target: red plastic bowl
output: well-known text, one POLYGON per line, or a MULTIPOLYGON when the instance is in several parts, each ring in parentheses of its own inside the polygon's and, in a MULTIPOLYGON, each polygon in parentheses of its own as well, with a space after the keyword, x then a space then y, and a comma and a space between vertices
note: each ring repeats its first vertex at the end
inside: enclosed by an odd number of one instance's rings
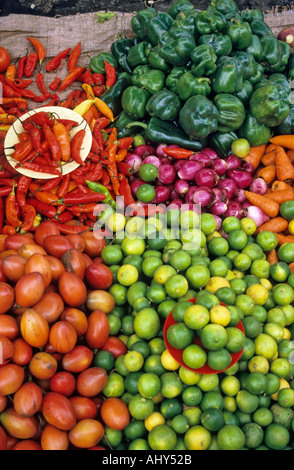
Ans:
MULTIPOLYGON (((218 374, 228 369, 237 363, 241 357, 243 352, 244 348, 240 351, 236 353, 231 353, 231 357, 232 359, 230 365, 226 369, 219 371, 214 370, 207 364, 198 369, 193 369, 187 366, 184 362, 182 357, 183 355, 183 350, 172 347, 167 340, 167 331, 170 326, 177 323, 172 316, 172 311, 166 319, 164 326, 163 335, 166 347, 171 355, 180 365, 189 370, 197 373, 204 374, 218 374)), ((193 343, 197 344, 206 350, 203 346, 200 339, 195 335, 193 343)), ((241 321, 235 326, 245 334, 245 330, 241 321)), ((196 304, 197 297, 193 299, 189 299, 189 302, 196 304)), ((220 303, 221 305, 226 306, 224 303, 220 303)))

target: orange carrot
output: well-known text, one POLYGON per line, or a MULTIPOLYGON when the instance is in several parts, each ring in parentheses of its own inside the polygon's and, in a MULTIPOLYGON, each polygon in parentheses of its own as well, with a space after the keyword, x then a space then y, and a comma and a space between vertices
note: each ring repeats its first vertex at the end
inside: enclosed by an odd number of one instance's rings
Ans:
POLYGON ((278 216, 271 219, 263 224, 257 228, 256 232, 259 233, 263 231, 270 231, 275 233, 279 233, 282 232, 288 228, 288 221, 280 216, 278 216))
POLYGON ((283 148, 279 146, 276 150, 276 174, 277 178, 279 181, 283 181, 291 179, 294 179, 294 167, 291 162, 287 154, 283 148))
POLYGON ((273 150, 263 155, 263 157, 261 159, 261 163, 265 166, 273 164, 275 164, 276 154, 276 149, 273 150))
POLYGON ((244 191, 245 196, 250 203, 255 206, 262 210, 265 214, 272 218, 277 216, 278 215, 280 206, 277 202, 273 201, 266 196, 251 192, 252 191, 248 191, 244 191))
POLYGON ((254 147, 251 147, 249 152, 245 158, 244 157, 244 161, 251 163, 256 170, 259 165, 261 160, 261 159, 265 152, 266 146, 266 144, 258 146, 254 147))
POLYGON ((268 144, 266 148, 265 153, 269 153, 270 152, 276 148, 276 145, 274 144, 268 144))
POLYGON ((261 168, 257 171, 256 176, 259 177, 263 178, 265 182, 269 185, 275 180, 276 174, 276 168, 274 164, 270 164, 272 165, 268 165, 261 168))
POLYGON ((284 202, 288 201, 289 200, 294 200, 294 192, 292 191, 284 190, 280 190, 278 191, 273 191, 273 192, 266 195, 267 198, 273 201, 274 201, 280 205, 284 202))
POLYGON ((277 191, 284 190, 293 191, 294 193, 294 188, 289 184, 288 183, 276 180, 276 181, 273 182, 271 187, 272 191, 277 191))
POLYGON ((289 150, 286 152, 292 164, 294 161, 294 150, 289 150))
POLYGON ((270 264, 271 266, 279 261, 277 254, 277 253, 276 249, 275 249, 271 250, 271 251, 267 253, 267 260, 270 264))
POLYGON ((294 235, 285 235, 278 233, 276 233, 276 236, 278 241, 278 245, 281 245, 285 243, 294 243, 294 235))
POLYGON ((270 140, 270 142, 278 146, 280 146, 289 149, 294 150, 294 135, 277 135, 279 136, 272 137, 270 140))

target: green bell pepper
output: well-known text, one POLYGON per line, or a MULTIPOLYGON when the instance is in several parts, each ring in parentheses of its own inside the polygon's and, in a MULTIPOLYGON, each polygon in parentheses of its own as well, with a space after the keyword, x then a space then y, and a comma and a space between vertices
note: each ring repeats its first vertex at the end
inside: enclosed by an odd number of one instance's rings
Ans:
POLYGON ((177 16, 174 22, 174 25, 182 29, 188 30, 194 37, 197 41, 199 39, 199 35, 196 28, 195 20, 199 13, 199 11, 197 10, 193 10, 189 9, 187 10, 181 11, 177 16))
POLYGON ((262 11, 258 9, 252 9, 246 8, 246 9, 241 11, 240 13, 242 20, 247 22, 250 23, 251 23, 252 20, 257 19, 263 21, 264 21, 264 15, 262 11))
POLYGON ((290 103, 290 111, 288 115, 275 129, 276 134, 279 135, 293 135, 294 133, 294 106, 293 104, 291 105, 290 103))
POLYGON ((289 70, 288 73, 288 78, 290 82, 294 80, 294 68, 293 68, 289 70))
POLYGON ((175 93, 176 93, 177 88, 177 84, 179 79, 184 73, 188 71, 189 70, 185 67, 173 67, 168 75, 167 75, 165 83, 166 87, 171 91, 175 93))
POLYGON ((108 52, 101 52, 96 56, 92 58, 91 59, 89 65, 92 72, 93 73, 105 74, 105 68, 104 61, 108 62, 110 64, 117 69, 118 67, 118 63, 115 57, 112 53, 108 52))
POLYGON ((209 96, 211 92, 210 79, 206 77, 200 77, 202 78, 195 77, 191 71, 186 71, 179 79, 177 85, 177 93, 181 100, 185 101, 192 96, 197 95, 209 96))
POLYGON ((274 35, 269 25, 262 20, 260 19, 255 18, 251 20, 250 26, 252 33, 253 34, 257 35, 260 38, 267 36, 272 37, 274 37, 274 35))
POLYGON ((149 65, 139 65, 133 69, 131 77, 131 83, 132 85, 140 87, 140 83, 139 80, 142 75, 147 73, 150 72, 151 68, 149 65))
POLYGON ((283 121, 288 115, 290 111, 289 103, 289 99, 286 98, 286 94, 283 94, 278 85, 269 82, 254 90, 250 100, 250 109, 253 115, 258 121, 260 123, 270 127, 275 127, 282 123, 283 121))
POLYGON ((224 93, 234 93, 238 92, 242 89, 244 81, 244 68, 243 64, 239 62, 236 58, 228 56, 224 56, 219 59, 217 63, 218 66, 216 71, 212 77, 212 89, 215 94, 224 93))
POLYGON ((217 131, 215 132, 209 136, 209 146, 217 153, 219 157, 224 157, 232 153, 231 150, 231 146, 234 141, 238 139, 238 138, 237 134, 233 131, 226 133, 225 133, 217 131))
POLYGON ((216 131, 218 127, 218 110, 211 100, 204 96, 200 95, 195 95, 188 99, 180 110, 179 117, 179 123, 182 128, 191 138, 198 139, 205 139, 210 134, 216 131))
POLYGON ((152 94, 160 90, 164 87, 165 81, 165 73, 157 69, 151 69, 147 70, 146 67, 143 71, 136 73, 137 67, 134 70, 134 75, 132 83, 138 87, 142 87, 146 89, 150 94, 152 94))
POLYGON ((140 126, 144 129, 143 135, 146 140, 156 144, 163 143, 170 145, 177 145, 183 148, 189 149, 195 151, 199 151, 204 148, 208 143, 204 140, 194 140, 189 137, 183 130, 173 123, 171 122, 164 121, 157 117, 152 117, 148 123, 138 122, 129 123, 129 127, 140 126))
POLYGON ((117 129, 118 140, 120 138, 131 136, 132 134, 140 131, 140 127, 136 128, 135 127, 131 128, 126 127, 131 123, 135 121, 130 117, 126 111, 121 111, 115 121, 115 126, 117 129))
POLYGON ((164 89, 153 94, 149 99, 146 106, 146 109, 149 115, 153 117, 157 117, 165 121, 174 121, 178 118, 179 112, 181 108, 181 103, 180 99, 178 95, 168 90, 164 89))
POLYGON ((195 38, 190 32, 184 29, 179 28, 172 26, 169 30, 160 37, 158 44, 159 50, 159 54, 169 63, 175 66, 184 66, 190 58, 190 54, 196 46, 195 38))
POLYGON ((242 125, 238 131, 239 138, 245 138, 249 143, 251 147, 253 147, 266 144, 272 136, 272 129, 264 124, 259 123, 250 111, 246 113, 246 117, 242 125))
POLYGON ((102 101, 106 103, 112 111, 115 117, 120 113, 122 109, 121 102, 121 97, 123 92, 131 83, 131 76, 126 72, 122 72, 118 77, 114 85, 108 89, 108 91, 101 96, 102 101))
POLYGON ((286 76, 282 73, 274 73, 270 75, 269 74, 268 79, 269 81, 283 86, 287 89, 289 89, 289 82, 286 76))
POLYGON ((173 19, 168 13, 164 12, 159 12, 157 15, 151 18, 148 24, 148 29, 147 33, 149 41, 154 45, 154 46, 158 44, 158 41, 162 34, 169 30, 169 29, 173 24, 173 19))
POLYGON ((222 56, 229 56, 231 53, 233 49, 231 40, 228 35, 214 33, 212 34, 207 34, 200 36, 199 41, 198 40, 199 45, 205 44, 210 45, 213 49, 217 57, 218 58, 222 56))
POLYGON ((129 116, 133 119, 141 119, 145 117, 147 112, 146 109, 146 105, 150 97, 150 93, 146 89, 137 87, 132 85, 124 90, 122 95, 121 100, 122 109, 127 112, 129 116))
POLYGON ((286 69, 288 62, 290 54, 291 49, 290 45, 285 42, 280 40, 275 37, 266 37, 261 38, 261 42, 263 49, 263 54, 262 63, 265 67, 265 71, 271 73, 276 72, 280 72, 286 69))
POLYGON ((218 111, 218 131, 223 132, 227 132, 234 131, 240 128, 244 121, 246 113, 243 103, 235 96, 231 94, 222 93, 217 95, 213 98, 213 102, 218 111))
POLYGON ((148 64, 148 55, 152 49, 152 47, 153 47, 151 43, 147 41, 142 41, 137 44, 131 47, 128 52, 127 57, 127 62, 133 70, 136 66, 140 65, 144 65, 148 64))
POLYGON ((119 67, 124 71, 132 74, 132 70, 127 61, 127 55, 130 48, 134 45, 133 41, 127 38, 119 38, 111 44, 111 52, 117 61, 119 67))
POLYGON ((254 58, 253 55, 247 52, 243 51, 234 51, 231 55, 231 56, 236 58, 244 67, 244 80, 246 80, 255 75, 257 70, 257 63, 254 58))
POLYGON ((149 35, 148 37, 149 27, 149 23, 152 18, 156 17, 158 13, 156 9, 152 8, 146 8, 146 9, 138 11, 135 16, 132 17, 131 22, 131 27, 137 38, 144 41, 149 41, 149 35))
POLYGON ((249 103, 251 96, 254 90, 253 86, 249 80, 245 80, 242 89, 238 92, 233 94, 243 103, 243 104, 246 108, 249 103))
POLYGON ((216 9, 216 10, 220 12, 224 15, 230 12, 233 13, 237 13, 238 11, 238 6, 235 2, 234 0, 212 0, 210 3, 211 7, 216 9))
POLYGON ((248 47, 245 50, 245 52, 252 54, 252 55, 258 63, 261 62, 261 61, 263 57, 263 50, 262 45, 260 39, 257 35, 253 34, 252 36, 252 40, 248 47))
POLYGON ((247 48, 251 44, 252 38, 252 32, 249 23, 245 22, 241 23, 237 20, 233 18, 226 28, 226 33, 230 38, 232 42, 233 48, 235 50, 243 50, 247 48))
POLYGON ((249 79, 248 79, 253 86, 254 86, 258 83, 263 79, 264 69, 263 65, 262 65, 259 63, 257 63, 256 70, 255 74, 249 77, 249 79))
POLYGON ((177 0, 176 2, 171 5, 167 11, 170 16, 175 19, 178 14, 183 11, 189 10, 193 10, 194 9, 194 5, 189 1, 191 0, 177 0))
POLYGON ((158 46, 154 46, 148 55, 148 64, 149 64, 151 68, 160 70, 166 73, 170 68, 170 66, 166 61, 166 60, 161 57, 159 53, 159 49, 158 46))
POLYGON ((198 46, 192 51, 191 56, 192 63, 191 70, 193 74, 197 77, 210 76, 216 71, 217 67, 216 63, 217 57, 213 49, 209 44, 203 44, 198 46))
POLYGON ((209 34, 217 32, 222 32, 225 28, 226 24, 226 20, 223 14, 216 10, 208 10, 208 9, 199 13, 195 20, 196 29, 200 35, 205 34, 209 34))

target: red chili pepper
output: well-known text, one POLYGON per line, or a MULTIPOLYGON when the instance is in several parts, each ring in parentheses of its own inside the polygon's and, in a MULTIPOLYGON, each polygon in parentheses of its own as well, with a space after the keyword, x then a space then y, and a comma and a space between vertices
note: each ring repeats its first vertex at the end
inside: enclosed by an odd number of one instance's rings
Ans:
POLYGON ((31 205, 26 204, 28 205, 23 206, 21 211, 23 219, 25 221, 21 228, 20 233, 20 234, 24 234, 31 231, 33 228, 34 221, 37 214, 36 213, 36 209, 31 205))
POLYGON ((96 97, 98 97, 102 96, 105 91, 106 91, 106 88, 107 87, 98 85, 93 87, 93 91, 96 97))
POLYGON ((34 162, 26 162, 22 164, 23 168, 38 172, 43 173, 54 175, 60 175, 60 171, 59 171, 51 166, 52 165, 47 165, 34 162))
POLYGON ((60 100, 59 96, 55 93, 54 92, 51 96, 51 98, 50 102, 48 102, 46 106, 58 106, 60 102, 60 100))
POLYGON ((7 224, 11 225, 14 227, 18 227, 22 225, 22 223, 19 219, 17 214, 16 205, 16 196, 14 186, 14 184, 12 190, 6 200, 5 212, 7 224))
POLYGON ((83 83, 90 84, 88 85, 93 85, 93 81, 91 69, 87 69, 86 71, 77 78, 77 80, 83 83))
POLYGON ((44 126, 42 125, 46 124, 50 127, 52 127, 54 124, 54 120, 51 116, 51 115, 44 111, 40 111, 35 114, 31 114, 24 122, 32 122, 37 125, 40 126, 44 126))
POLYGON ((6 187, 1 187, 0 190, 0 195, 1 197, 5 197, 9 195, 11 191, 11 187, 9 186, 4 186, 6 187))
POLYGON ((3 197, 0 196, 0 231, 2 230, 4 223, 5 212, 5 208, 4 204, 3 197))
POLYGON ((36 51, 38 55, 40 65, 41 65, 46 56, 46 50, 42 43, 37 39, 36 38, 28 37, 27 38, 31 43, 36 51))
POLYGON ((62 198, 66 195, 68 194, 69 189, 71 181, 71 177, 70 174, 68 174, 63 177, 60 185, 58 189, 56 195, 57 193, 58 198, 62 198))
POLYGON ((93 82, 95 86, 102 85, 106 84, 105 83, 105 76, 103 74, 95 73, 93 74, 92 75, 93 82))
POLYGON ((23 125, 24 128, 29 134, 33 149, 35 149, 37 152, 42 153, 42 147, 43 135, 41 129, 37 126, 35 125, 31 122, 25 122, 23 125))
POLYGON ((101 116, 103 117, 98 118, 95 123, 94 130, 97 125, 100 129, 104 129, 110 124, 110 120, 108 118, 101 116))
MULTIPOLYGON (((67 209, 72 212, 76 215, 91 213, 95 213, 94 212, 97 206, 97 203, 86 203, 82 205, 79 205, 71 206, 67 209)), ((103 208, 104 210, 104 207, 103 208)))
POLYGON ((133 197, 131 188, 129 183, 128 180, 125 175, 120 175, 120 195, 124 198, 124 202, 125 206, 130 206, 130 205, 135 203, 135 201, 133 197))
POLYGON ((59 145, 58 141, 53 132, 47 124, 44 124, 42 127, 44 134, 45 138, 48 142, 52 157, 55 162, 59 162, 61 160, 62 156, 60 145, 59 145))
POLYGON ((59 77, 55 77, 55 79, 49 84, 49 88, 53 91, 56 91, 58 88, 61 82, 61 79, 59 77))
POLYGON ((16 168, 20 168, 25 162, 34 161, 35 157, 36 158, 38 154, 34 148, 30 153, 16 164, 16 168))
POLYGON ((29 200, 29 204, 33 206, 36 210, 39 213, 45 217, 50 218, 50 219, 55 217, 57 213, 56 209, 54 206, 38 200, 35 198, 30 198, 29 200))
POLYGON ((106 87, 111 87, 115 84, 116 80, 116 70, 113 65, 109 63, 106 61, 104 61, 105 70, 106 78, 106 87))
POLYGON ((59 92, 64 90, 70 86, 83 72, 86 69, 83 67, 77 67, 69 73, 62 82, 58 90, 59 92))
POLYGON ((185 159, 189 158, 194 152, 190 150, 181 148, 175 148, 165 147, 167 148, 163 148, 163 152, 167 155, 172 157, 178 160, 185 159))
POLYGON ((73 137, 71 141, 71 156, 74 161, 84 167, 85 163, 81 158, 80 153, 86 132, 84 129, 82 129, 76 133, 73 137))
POLYGON ((58 68, 59 64, 60 65, 62 60, 66 58, 69 53, 71 49, 72 48, 65 49, 67 50, 62 51, 54 57, 47 63, 46 67, 46 71, 49 72, 50 72, 58 68))
POLYGON ((124 162, 117 162, 117 168, 119 173, 124 175, 129 176, 135 173, 132 167, 128 164, 124 162))
POLYGON ((36 96, 33 98, 34 103, 35 102, 43 102, 48 100, 51 96, 50 92, 48 92, 43 94, 42 95, 36 96))
POLYGON ((13 235, 17 233, 16 228, 11 225, 5 225, 2 230, 2 234, 9 235, 13 235))
POLYGON ((91 227, 78 225, 75 226, 71 225, 67 225, 59 222, 56 222, 56 224, 62 234, 78 234, 89 231, 91 227))
POLYGON ((71 221, 69 220, 73 220, 74 216, 71 212, 66 210, 60 214, 58 214, 58 221, 62 224, 66 224, 64 223, 71 221))
POLYGON ((56 121, 59 123, 63 124, 68 132, 69 132, 71 128, 77 126, 78 124, 78 122, 72 120, 62 119, 58 119, 57 117, 56 121))
POLYGON ((24 143, 23 144, 23 145, 15 150, 12 155, 12 158, 18 161, 18 162, 22 160, 28 155, 29 155, 33 148, 31 141, 29 141, 24 143))
POLYGON ((62 176, 60 176, 60 177, 52 179, 43 185, 42 186, 42 191, 51 191, 56 188, 60 183, 62 180, 62 176))
POLYGON ((24 56, 20 58, 17 67, 17 78, 21 80, 24 74, 24 69, 27 58, 28 57, 24 56))
POLYGON ((65 195, 59 202, 67 205, 71 205, 75 206, 80 204, 97 203, 102 201, 105 199, 105 195, 104 195, 100 193, 92 193, 94 192, 90 193, 84 194, 86 193, 71 194, 65 195))
POLYGON ((33 79, 22 80, 20 79, 15 79, 14 82, 15 87, 20 88, 27 88, 33 81, 33 79))
POLYGON ((70 72, 76 68, 77 64, 77 62, 81 54, 81 42, 79 42, 74 48, 71 53, 68 59, 68 68, 69 72, 70 72))
POLYGON ((43 94, 47 94, 48 92, 48 91, 45 85, 44 80, 44 76, 41 72, 37 74, 36 79, 36 83, 42 95, 43 94))
POLYGON ((26 62, 24 68, 24 75, 27 77, 25 78, 30 78, 33 74, 38 62, 39 58, 37 53, 35 52, 31 52, 27 57, 26 62))
POLYGON ((9 98, 21 98, 21 93, 5 83, 2 82, 2 86, 3 96, 9 98))

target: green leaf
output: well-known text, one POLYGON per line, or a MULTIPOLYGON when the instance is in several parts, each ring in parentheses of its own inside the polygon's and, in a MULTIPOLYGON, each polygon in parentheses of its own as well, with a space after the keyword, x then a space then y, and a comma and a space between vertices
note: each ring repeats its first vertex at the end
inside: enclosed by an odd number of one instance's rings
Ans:
POLYGON ((117 16, 116 13, 112 12, 97 12, 97 21, 98 23, 102 23, 106 21, 107 21, 113 17, 117 16))

